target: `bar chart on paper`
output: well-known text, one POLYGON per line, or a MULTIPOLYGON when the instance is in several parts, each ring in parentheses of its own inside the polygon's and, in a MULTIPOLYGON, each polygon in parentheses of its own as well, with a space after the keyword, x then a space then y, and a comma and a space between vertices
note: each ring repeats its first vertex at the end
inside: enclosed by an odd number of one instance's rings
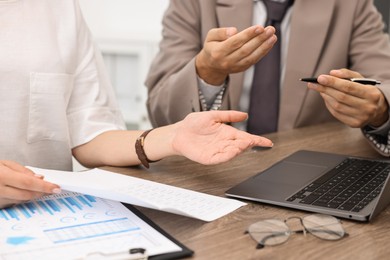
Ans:
POLYGON ((42 200, 27 202, 27 203, 4 209, 0 209, 0 219, 9 220, 23 220, 31 218, 38 215, 42 216, 49 215, 55 216, 54 215, 68 211, 68 213, 76 213, 77 211, 81 211, 87 208, 93 208, 93 204, 96 203, 96 198, 92 196, 79 194, 73 197, 67 197, 67 195, 54 195, 49 198, 42 200))
POLYGON ((37 201, 33 201, 8 208, 0 209, 0 259, 32 259, 33 256, 42 260, 42 256, 51 256, 55 254, 63 253, 72 258, 79 258, 97 250, 107 253, 126 250, 131 246, 141 246, 154 248, 161 244, 156 236, 145 233, 145 227, 143 223, 129 217, 130 212, 120 203, 87 195, 75 193, 64 193, 50 196, 37 201), (111 243, 106 243, 108 238, 111 243))

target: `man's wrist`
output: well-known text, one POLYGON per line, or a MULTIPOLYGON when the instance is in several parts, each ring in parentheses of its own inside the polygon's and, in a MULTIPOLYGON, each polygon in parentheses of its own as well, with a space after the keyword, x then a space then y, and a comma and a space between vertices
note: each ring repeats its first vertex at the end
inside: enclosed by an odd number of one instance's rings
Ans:
POLYGON ((202 52, 197 55, 195 62, 196 72, 199 77, 207 83, 211 85, 218 86, 222 84, 226 81, 227 76, 229 75, 225 73, 218 70, 212 69, 205 65, 205 61, 204 63, 202 57, 202 52))
POLYGON ((382 104, 379 108, 380 111, 381 109, 381 113, 379 113, 379 117, 377 118, 372 122, 370 122, 370 126, 372 126, 376 128, 380 128, 381 126, 386 124, 389 120, 390 115, 389 106, 387 101, 385 97, 382 97, 382 101, 380 101, 380 104, 382 104))
POLYGON ((370 124, 363 128, 367 133, 380 135, 387 136, 390 130, 390 117, 389 112, 388 110, 388 115, 387 120, 380 125, 377 126, 370 124))

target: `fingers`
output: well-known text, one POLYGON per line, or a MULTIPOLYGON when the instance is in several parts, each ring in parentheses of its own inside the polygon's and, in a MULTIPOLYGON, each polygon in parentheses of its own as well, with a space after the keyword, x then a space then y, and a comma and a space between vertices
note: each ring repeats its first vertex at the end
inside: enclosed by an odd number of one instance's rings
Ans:
POLYGON ((31 175, 31 176, 35 175, 34 172, 33 172, 29 169, 13 161, 3 160, 1 160, 0 163, 9 168, 17 172, 19 172, 31 175))
MULTIPOLYGON (((261 136, 250 134, 246 132, 235 129, 236 133, 236 137, 234 137, 238 140, 248 140, 249 142, 250 143, 246 144, 246 147, 242 147, 240 148, 244 149, 250 148, 256 146, 269 147, 273 147, 273 142, 269 139, 261 136)), ((232 126, 228 126, 226 127, 230 127, 232 126)))
POLYGON ((257 25, 248 28, 244 30, 229 38, 226 42, 226 46, 228 50, 231 50, 231 52, 235 51, 238 49, 242 48, 244 45, 248 47, 252 47, 252 51, 258 47, 264 42, 272 36, 274 35, 275 31, 274 27, 270 26, 264 29, 263 27, 257 25), (247 46, 248 43, 252 43, 248 45, 247 46))
POLYGON ((43 195, 50 194, 56 194, 61 192, 60 188, 56 188, 50 187, 44 188, 42 184, 33 184, 31 181, 32 187, 27 189, 22 189, 18 187, 8 186, 2 186, 1 189, 1 199, 6 199, 14 201, 14 203, 19 203, 24 202, 42 197, 43 195), (35 190, 44 190, 42 191, 33 191, 35 190))
POLYGON ((2 198, 0 199, 7 199, 11 201, 15 204, 16 203, 21 203, 37 199, 41 197, 46 194, 52 194, 50 193, 36 192, 28 190, 22 190, 14 187, 6 186, 1 189, 2 191, 2 198))
POLYGON ((13 187, 13 188, 21 190, 36 192, 41 193, 45 193, 49 194, 54 193, 59 193, 60 187, 57 185, 46 181, 40 178, 35 177, 31 176, 25 176, 18 174, 13 174, 17 176, 13 176, 9 178, 8 179, 7 186, 13 187))
POLYGON ((239 33, 233 37, 226 41, 227 49, 231 51, 229 54, 231 59, 238 62, 234 65, 239 67, 243 66, 247 67, 252 65, 259 61, 263 57, 268 53, 273 46, 277 40, 274 27, 270 26, 262 30, 254 30, 254 28, 249 28, 239 33))
POLYGON ((273 147, 273 143, 270 139, 263 137, 258 136, 254 136, 253 139, 253 143, 250 144, 250 147, 258 146, 265 147, 273 147))
POLYGON ((16 204, 22 203, 23 201, 14 200, 2 198, 0 198, 0 209, 3 208, 11 207, 15 205, 16 204))
POLYGON ((220 111, 210 111, 210 114, 213 118, 215 122, 224 123, 229 123, 240 122, 245 120, 248 118, 248 114, 243 112, 230 110, 222 110, 220 111))
POLYGON ((368 120, 368 116, 360 111, 352 108, 353 107, 346 106, 339 103, 337 101, 331 97, 325 94, 321 93, 321 95, 323 98, 325 102, 325 104, 330 113, 336 118, 340 121, 347 125, 351 127, 361 127, 367 124, 368 120))
POLYGON ((318 77, 319 86, 318 84, 310 84, 309 88, 314 89, 332 98, 338 102, 345 105, 352 107, 359 110, 371 114, 375 112, 369 112, 375 110, 379 107, 377 106, 382 106, 383 100, 385 100, 382 93, 377 87, 369 85, 362 85, 362 84, 338 78, 328 75, 322 75, 318 77))
POLYGON ((214 28, 209 31, 206 37, 206 40, 207 42, 212 41, 224 41, 226 40, 237 33, 237 29, 234 27, 229 27, 225 28, 214 28))
POLYGON ((331 114, 344 123, 352 127, 361 127, 368 124, 379 126, 383 124, 388 119, 388 107, 383 94, 377 86, 365 85, 345 79, 345 78, 362 77, 359 73, 345 69, 340 70, 335 70, 331 71, 331 75, 321 75, 317 78, 318 84, 307 83, 309 88, 319 92, 324 100, 327 107, 331 114))
POLYGON ((374 86, 370 85, 365 85, 340 78, 328 75, 320 75, 318 78, 318 84, 308 83, 309 88, 328 95, 333 97, 339 101, 345 103, 349 103, 347 102, 352 100, 349 99, 356 97, 358 99, 353 99, 352 101, 356 101, 359 99, 363 99, 372 100, 376 102, 380 99, 382 94, 378 88, 374 86))
POLYGON ((215 147, 210 148, 209 151, 213 151, 211 154, 203 153, 201 157, 198 162, 205 164, 216 164, 220 163, 225 162, 235 157, 244 151, 252 147, 257 146, 272 147, 273 145, 269 139, 258 136, 251 135, 245 132, 235 129, 231 126, 227 126, 226 132, 233 131, 236 133, 231 133, 232 135, 231 137, 221 142, 211 144, 215 147))
POLYGON ((62 191, 58 185, 47 182, 43 180, 43 177, 35 174, 30 170, 26 169, 23 169, 24 167, 12 162, 4 161, 0 161, 0 199, 6 199, 14 201, 26 201, 37 198, 45 194, 59 193, 62 191), (14 170, 16 169, 20 171, 14 170))
MULTIPOLYGON (((244 60, 244 64, 249 62, 244 59, 248 57, 251 64, 256 62, 270 50, 276 41, 275 30, 273 26, 268 26, 265 30, 263 26, 255 25, 244 30, 238 33, 236 28, 219 28, 211 29, 206 36, 205 47, 209 50, 206 51, 211 58, 222 61, 230 55, 229 59, 235 62, 242 60, 244 60), (220 43, 220 46, 214 45, 208 45, 211 43, 220 43)), ((237 65, 233 62, 232 65, 237 65)))
POLYGON ((267 138, 261 136, 250 134, 244 131, 242 131, 233 127, 229 125, 221 125, 221 129, 220 131, 226 135, 223 139, 227 140, 227 144, 226 147, 234 148, 240 150, 238 151, 243 151, 249 148, 256 146, 269 147, 273 147, 273 142, 267 138))
POLYGON ((271 25, 265 29, 262 26, 256 25, 237 33, 237 29, 232 27, 211 29, 208 33, 202 49, 195 58, 195 63, 197 74, 208 83, 214 85, 221 85, 229 74, 244 71, 254 64, 265 55, 266 55, 273 46, 276 41, 275 30, 271 25))
POLYGON ((232 158, 247 149, 256 146, 273 147, 272 141, 266 138, 259 136, 250 134, 244 131, 239 130, 224 123, 231 122, 238 122, 247 118, 247 113, 236 111, 206 111, 202 112, 192 113, 186 116, 184 120, 176 124, 177 129, 172 142, 172 148, 176 154, 184 156, 196 162, 204 164, 214 164, 226 161, 232 158))
MULTIPOLYGON (((231 110, 224 110, 220 111, 212 111, 193 113, 189 116, 197 116, 202 117, 211 116, 212 120, 217 123, 234 123, 243 121, 248 118, 248 114, 244 112, 231 110)), ((237 139, 244 139, 251 140, 250 146, 265 146, 270 147, 274 144, 268 139, 260 136, 254 135, 248 133, 234 128, 230 126, 225 125, 224 127, 229 127, 235 131, 234 137, 237 139)), ((201 120, 193 119, 198 122, 201 120)))
POLYGON ((351 117, 356 117, 360 115, 363 111, 359 110, 354 107, 343 104, 333 97, 324 93, 321 93, 322 98, 323 98, 328 109, 332 114, 338 118, 342 117, 343 115, 351 117))

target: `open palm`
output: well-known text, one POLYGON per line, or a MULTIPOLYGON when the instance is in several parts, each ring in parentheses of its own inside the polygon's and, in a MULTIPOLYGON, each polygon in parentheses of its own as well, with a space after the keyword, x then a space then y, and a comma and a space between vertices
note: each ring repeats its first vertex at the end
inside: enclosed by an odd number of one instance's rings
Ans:
POLYGON ((272 142, 268 139, 239 130, 224 123, 231 122, 237 122, 245 120, 248 117, 246 113, 235 111, 208 111, 189 114, 182 122, 173 141, 173 149, 182 155, 194 161, 204 164, 216 164, 227 161, 249 148, 255 146, 272 146, 272 142))

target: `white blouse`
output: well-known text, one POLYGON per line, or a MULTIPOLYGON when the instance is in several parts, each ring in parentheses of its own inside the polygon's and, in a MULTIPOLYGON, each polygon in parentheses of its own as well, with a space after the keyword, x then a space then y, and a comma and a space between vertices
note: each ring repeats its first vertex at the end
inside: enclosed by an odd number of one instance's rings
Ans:
POLYGON ((125 129, 123 119, 116 102, 115 97, 104 68, 101 55, 95 47, 76 0, 42 0, 38 1, 24 0, 6 0, 0 2, 0 159, 13 160, 25 165, 62 170, 72 170, 71 149, 87 142, 103 132, 116 129, 125 129))

